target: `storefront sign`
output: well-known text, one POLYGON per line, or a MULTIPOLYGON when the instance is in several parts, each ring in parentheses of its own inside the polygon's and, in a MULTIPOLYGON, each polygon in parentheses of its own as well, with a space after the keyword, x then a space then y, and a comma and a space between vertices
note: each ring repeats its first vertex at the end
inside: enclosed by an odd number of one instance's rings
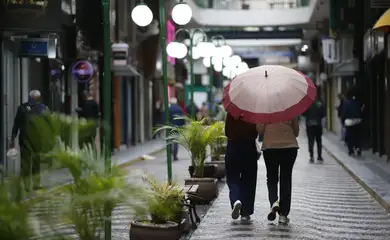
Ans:
POLYGON ((48 1, 46 0, 39 0, 29 1, 11 0, 6 0, 7 8, 10 10, 31 10, 35 9, 37 10, 44 9, 47 5, 48 1))
POLYGON ((112 58, 113 64, 112 62, 113 66, 126 66, 128 63, 128 55, 129 45, 125 43, 116 43, 112 45, 112 52, 113 60, 112 58))
POLYGON ((28 57, 47 57, 49 48, 47 39, 22 39, 19 43, 19 56, 28 57))
POLYGON ((80 83, 85 83, 91 80, 94 75, 94 68, 92 64, 88 61, 80 61, 73 65, 72 70, 72 74, 75 79, 80 83))
POLYGON ((338 40, 331 38, 323 38, 322 41, 322 48, 324 61, 329 64, 338 63, 340 62, 340 43, 338 40))

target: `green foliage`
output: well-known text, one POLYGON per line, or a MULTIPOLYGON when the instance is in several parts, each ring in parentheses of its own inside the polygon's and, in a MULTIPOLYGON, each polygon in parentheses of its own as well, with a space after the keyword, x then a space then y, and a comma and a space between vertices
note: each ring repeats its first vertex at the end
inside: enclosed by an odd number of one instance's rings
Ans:
POLYGON ((179 185, 166 183, 164 184, 158 184, 156 180, 153 177, 149 176, 146 179, 150 187, 149 190, 150 190, 146 196, 146 212, 140 212, 138 211, 137 215, 141 220, 145 221, 149 221, 156 224, 163 224, 169 221, 180 222, 181 218, 181 215, 184 203, 184 199, 185 195, 182 189, 179 185))
MULTIPOLYGON (((225 154, 226 150, 226 146, 225 148, 226 142, 226 138, 218 138, 215 142, 215 143, 212 147, 212 155, 217 156, 222 155, 220 154, 225 154)), ((222 121, 217 121, 213 123, 213 124, 215 128, 215 134, 221 136, 225 136, 225 123, 222 121)))
POLYGON ((105 167, 106 158, 104 153, 99 153, 91 146, 87 146, 79 151, 74 151, 62 143, 46 156, 58 160, 60 166, 67 168, 71 172, 73 179, 73 183, 66 187, 62 193, 65 200, 60 208, 53 206, 52 210, 55 212, 56 219, 49 218, 52 229, 55 229, 55 225, 59 224, 58 219, 64 224, 73 225, 80 240, 93 240, 100 239, 104 225, 104 220, 111 215, 113 209, 121 204, 126 205, 134 209, 142 209, 142 199, 144 195, 142 189, 126 182, 125 177, 127 173, 118 166, 112 166, 111 171, 107 171, 105 167))
POLYGON ((31 208, 31 203, 24 200, 24 193, 23 182, 18 178, 10 178, 5 182, 0 185, 0 235, 2 240, 25 240, 35 235, 34 230, 30 222, 31 221, 29 212, 31 208))
POLYGON ((96 122, 88 120, 82 119, 75 120, 70 116, 62 114, 51 114, 49 113, 41 116, 33 116, 28 125, 25 143, 31 154, 46 154, 54 148, 59 138, 66 146, 71 146, 73 129, 78 132, 79 141, 79 145, 83 145, 87 143, 91 140, 91 136, 93 136, 96 131, 96 122))
POLYGON ((195 168, 194 177, 203 177, 204 164, 206 157, 207 150, 207 146, 215 144, 218 140, 226 138, 224 134, 220 131, 221 124, 217 122, 210 125, 205 125, 205 119, 198 121, 193 119, 189 117, 183 117, 187 122, 187 124, 183 126, 164 126, 156 130, 158 131, 165 130, 169 130, 168 142, 174 142, 178 143, 184 147, 191 155, 192 160, 192 164, 195 168))

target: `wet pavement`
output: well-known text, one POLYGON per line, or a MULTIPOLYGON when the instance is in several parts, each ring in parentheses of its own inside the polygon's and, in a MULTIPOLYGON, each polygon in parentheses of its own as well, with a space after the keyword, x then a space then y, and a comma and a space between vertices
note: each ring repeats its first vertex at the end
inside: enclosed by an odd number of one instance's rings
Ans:
POLYGON ((191 240, 229 240, 292 239, 301 240, 310 239, 317 240, 321 239, 334 240, 385 240, 390 238, 390 214, 377 202, 332 158, 324 151, 324 164, 309 164, 306 140, 303 135, 299 140, 301 148, 295 166, 293 176, 293 200, 289 226, 278 226, 277 222, 271 223, 266 219, 269 209, 268 203, 264 160, 260 160, 259 165, 257 191, 255 212, 252 223, 244 226, 239 221, 235 221, 230 218, 230 206, 228 198, 228 187, 224 188, 219 197, 210 209, 201 223, 197 231, 192 235, 191 240))

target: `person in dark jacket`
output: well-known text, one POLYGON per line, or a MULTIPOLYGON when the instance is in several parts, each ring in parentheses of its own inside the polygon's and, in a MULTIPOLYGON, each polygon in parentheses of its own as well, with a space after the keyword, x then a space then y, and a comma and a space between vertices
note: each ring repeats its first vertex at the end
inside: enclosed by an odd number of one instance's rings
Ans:
POLYGON ((229 114, 226 115, 225 133, 228 139, 225 161, 227 174, 226 178, 230 193, 229 195, 232 211, 231 216, 234 220, 241 216, 241 221, 246 222, 250 220, 250 216, 254 213, 254 208, 257 179, 257 171, 258 167, 257 162, 260 156, 257 150, 256 143, 256 139, 258 135, 256 124, 247 123, 241 120, 240 118, 236 119, 229 114))
POLYGON ((351 90, 348 94, 346 99, 343 104, 342 108, 342 112, 341 116, 342 122, 346 129, 346 140, 348 148, 348 152, 350 156, 354 155, 356 150, 358 156, 361 156, 361 150, 362 152, 361 145, 362 138, 361 131, 362 133, 363 109, 364 107, 358 99, 355 93, 351 90))
POLYGON ((345 141, 344 142, 346 141, 345 135, 346 137, 346 130, 344 126, 344 123, 342 121, 342 111, 343 105, 345 98, 343 94, 341 92, 338 96, 339 100, 339 106, 337 108, 338 116, 340 120, 342 128, 341 129, 341 141, 345 141))
POLYGON ((88 91, 84 91, 83 94, 83 102, 81 103, 81 107, 77 109, 79 116, 80 117, 85 118, 89 120, 94 120, 94 121, 98 120, 99 116, 99 106, 95 99, 93 97, 88 91))
POLYGON ((199 113, 200 110, 199 109, 195 103, 190 102, 186 107, 186 114, 193 119, 197 119, 197 117, 199 113), (192 109, 192 104, 194 104, 194 108, 195 112, 193 114, 192 109))
POLYGON ((317 161, 323 161, 322 152, 322 140, 323 128, 322 121, 325 117, 325 109, 324 105, 321 100, 317 98, 314 102, 303 115, 306 119, 306 129, 308 140, 310 159, 309 159, 311 163, 314 162, 314 141, 317 145, 317 161))
POLYGON ((26 144, 27 138, 28 128, 31 127, 30 122, 33 116, 42 115, 49 110, 45 104, 41 103, 41 93, 37 90, 32 90, 29 95, 29 101, 20 105, 17 110, 17 113, 14 120, 10 145, 10 149, 15 147, 15 140, 19 135, 19 143, 21 159, 21 170, 20 175, 24 178, 26 191, 30 191, 32 189, 40 189, 40 159, 38 155, 31 152, 30 151, 26 144), (31 183, 30 179, 34 180, 31 183))
MULTIPOLYGON (((178 105, 178 100, 175 98, 171 98, 170 100, 169 113, 170 121, 171 125, 180 127, 184 125, 185 125, 185 120, 180 118, 184 116, 184 112, 182 108, 178 105)), ((174 160, 177 161, 178 159, 178 150, 179 146, 178 143, 173 143, 172 146, 173 147, 172 152, 174 160)))

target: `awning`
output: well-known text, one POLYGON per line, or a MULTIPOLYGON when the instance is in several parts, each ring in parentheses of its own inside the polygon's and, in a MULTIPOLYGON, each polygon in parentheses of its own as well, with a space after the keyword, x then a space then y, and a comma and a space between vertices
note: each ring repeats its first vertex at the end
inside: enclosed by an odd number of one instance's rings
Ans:
POLYGON ((117 76, 125 76, 129 77, 140 76, 140 74, 132 65, 116 66, 112 65, 111 67, 111 71, 117 76))
POLYGON ((375 30, 383 30, 388 31, 388 30, 390 26, 390 9, 388 9, 377 21, 372 29, 375 30))
POLYGON ((346 60, 340 63, 335 65, 333 71, 331 75, 331 77, 344 76, 353 76, 359 69, 359 64, 358 60, 354 58, 355 59, 352 59, 346 60))

